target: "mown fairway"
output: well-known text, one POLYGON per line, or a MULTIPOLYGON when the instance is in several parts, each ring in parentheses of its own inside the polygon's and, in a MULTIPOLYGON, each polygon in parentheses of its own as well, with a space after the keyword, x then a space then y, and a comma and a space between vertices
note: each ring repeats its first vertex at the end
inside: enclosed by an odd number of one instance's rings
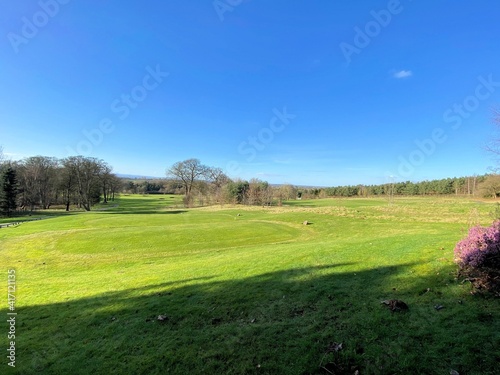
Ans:
MULTIPOLYGON (((6 296, 7 269, 17 270, 16 370, 9 368, 3 354, 0 373, 44 374, 352 374, 446 374, 453 368, 461 374, 497 374, 500 360, 500 300, 471 294, 470 284, 455 280, 456 268, 452 261, 454 246, 471 223, 490 224, 494 204, 456 199, 396 199, 392 205, 382 199, 361 199, 294 201, 281 208, 219 207, 192 209, 176 208, 180 199, 167 196, 124 196, 104 210, 61 215, 0 230, 0 260, 6 296), (403 299, 409 306, 409 312, 393 313, 379 303, 382 299, 403 299), (342 343, 342 349, 335 352, 333 343, 342 343), (303 220, 313 223, 305 227, 303 220)), ((7 348, 6 301, 2 306, 2 352, 7 348)))

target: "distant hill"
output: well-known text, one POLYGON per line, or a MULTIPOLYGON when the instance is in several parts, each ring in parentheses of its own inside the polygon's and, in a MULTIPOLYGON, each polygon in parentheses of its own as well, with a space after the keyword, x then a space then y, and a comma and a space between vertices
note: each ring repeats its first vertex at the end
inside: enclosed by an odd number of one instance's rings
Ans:
POLYGON ((144 180, 144 179, 148 180, 152 180, 165 179, 165 177, 146 176, 140 175, 124 174, 116 173, 116 176, 120 178, 127 179, 137 179, 144 180))

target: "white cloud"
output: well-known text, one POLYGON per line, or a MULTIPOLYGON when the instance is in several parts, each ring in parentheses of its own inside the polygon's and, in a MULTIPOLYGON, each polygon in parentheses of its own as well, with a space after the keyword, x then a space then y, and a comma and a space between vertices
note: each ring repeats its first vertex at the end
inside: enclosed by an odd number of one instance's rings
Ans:
POLYGON ((411 70, 402 70, 394 73, 393 76, 394 78, 399 79, 406 78, 412 76, 413 74, 411 70))

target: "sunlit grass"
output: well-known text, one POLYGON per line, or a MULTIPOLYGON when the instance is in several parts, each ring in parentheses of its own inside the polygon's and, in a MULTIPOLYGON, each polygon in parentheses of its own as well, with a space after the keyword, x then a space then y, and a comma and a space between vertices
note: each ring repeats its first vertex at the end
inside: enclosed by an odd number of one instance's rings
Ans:
POLYGON ((390 373, 448 373, 452 369, 469 374, 494 374, 499 357, 500 331, 498 300, 470 295, 470 286, 456 280, 452 249, 472 221, 490 222, 493 205, 464 199, 400 198, 391 203, 384 199, 332 199, 286 202, 285 206, 267 208, 232 206, 183 209, 178 196, 125 196, 90 213, 63 214, 11 228, 0 229, 0 261, 6 269, 16 268, 18 279, 18 357, 21 374, 97 373, 150 374, 176 373, 277 374, 329 373, 318 365, 339 373, 385 374, 390 373), (379 304, 382 299, 401 298, 411 307, 408 313, 392 313, 379 304), (330 342, 343 342, 343 351, 326 353, 330 342), (157 320, 158 314, 167 316, 165 323, 157 320), (439 311, 433 308, 437 303, 446 307, 439 311))

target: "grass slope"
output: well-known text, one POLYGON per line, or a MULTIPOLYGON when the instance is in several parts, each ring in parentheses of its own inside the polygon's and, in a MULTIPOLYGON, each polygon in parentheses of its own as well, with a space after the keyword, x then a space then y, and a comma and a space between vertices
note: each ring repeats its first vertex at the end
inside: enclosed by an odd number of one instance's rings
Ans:
MULTIPOLYGON (((17 368, 12 370, 2 362, 2 372, 25 374, 325 374, 353 374, 357 369, 362 374, 450 373, 451 368, 466 374, 496 374, 500 358, 500 309, 498 300, 470 294, 470 285, 456 281, 452 250, 470 223, 490 223, 491 204, 457 199, 398 199, 390 206, 386 200, 358 199, 295 201, 281 208, 213 207, 186 210, 178 207, 179 198, 159 196, 123 196, 116 203, 89 213, 64 214, 0 230, 0 261, 6 274, 9 268, 17 269, 17 368), (381 299, 402 298, 411 308, 407 313, 392 313, 380 304, 381 299), (328 350, 334 342, 343 344, 340 351, 328 350), (158 314, 168 317, 164 322, 157 321, 158 314), (434 310, 435 305, 445 306, 441 311, 434 310), (312 225, 301 225, 307 219, 312 225)), ((2 338, 3 347, 8 348, 5 334, 2 338)))

